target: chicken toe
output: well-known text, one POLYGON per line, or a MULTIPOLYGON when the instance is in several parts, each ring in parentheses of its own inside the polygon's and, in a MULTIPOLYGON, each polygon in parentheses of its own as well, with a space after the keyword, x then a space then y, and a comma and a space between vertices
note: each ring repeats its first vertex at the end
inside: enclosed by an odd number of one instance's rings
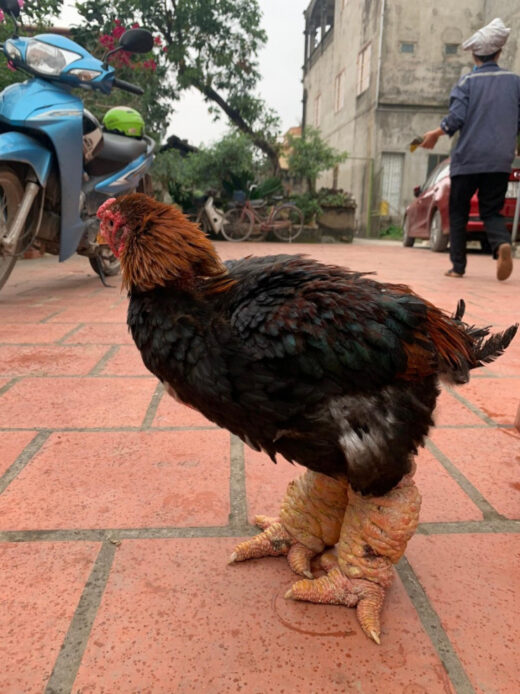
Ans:
POLYGON ((286 598, 324 604, 343 605, 347 607, 357 607, 357 616, 364 633, 379 645, 381 633, 380 616, 384 599, 384 588, 370 581, 362 579, 350 579, 342 573, 338 565, 330 568, 327 574, 314 580, 301 580, 295 583, 285 594, 286 598))
POLYGON ((379 645, 381 630, 380 617, 386 591, 393 581, 393 566, 403 554, 407 543, 417 527, 420 505, 420 495, 413 481, 413 473, 404 477, 394 489, 382 497, 363 496, 351 490, 342 525, 340 537, 336 547, 337 556, 331 552, 324 553, 320 558, 321 566, 327 573, 316 580, 301 580, 293 585, 285 597, 309 602, 341 605, 356 607, 358 620, 365 634, 379 645))
POLYGON ((267 556, 287 556, 289 565, 297 574, 312 579, 311 560, 328 546, 334 545, 339 538, 341 525, 348 499, 347 484, 308 470, 301 477, 288 485, 286 496, 282 504, 279 518, 260 516, 255 517, 255 524, 264 531, 260 534, 239 544, 231 555, 229 563, 267 556))

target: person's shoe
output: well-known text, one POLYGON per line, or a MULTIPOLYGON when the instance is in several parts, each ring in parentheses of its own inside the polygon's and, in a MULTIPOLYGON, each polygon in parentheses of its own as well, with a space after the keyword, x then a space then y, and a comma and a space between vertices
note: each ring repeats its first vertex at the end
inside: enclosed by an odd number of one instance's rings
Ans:
POLYGON ((497 266, 496 275, 498 280, 502 281, 507 279, 511 274, 513 269, 512 246, 508 243, 503 243, 498 247, 497 266))
POLYGON ((452 269, 451 269, 444 273, 446 275, 445 276, 453 278, 463 278, 463 274, 459 273, 452 269))

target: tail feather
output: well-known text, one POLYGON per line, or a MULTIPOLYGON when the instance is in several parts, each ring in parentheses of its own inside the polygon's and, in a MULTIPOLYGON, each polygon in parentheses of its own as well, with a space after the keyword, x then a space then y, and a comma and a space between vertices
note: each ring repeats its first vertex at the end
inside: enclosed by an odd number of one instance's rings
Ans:
POLYGON ((482 336, 475 346, 475 355, 480 365, 492 362, 501 355, 511 342, 517 333, 518 327, 518 323, 511 326, 502 332, 493 334, 486 340, 482 336))
POLYGON ((459 363, 458 368, 447 368, 443 375, 456 383, 466 383, 469 379, 469 370, 482 366, 493 361, 503 354, 517 333, 519 325, 515 324, 501 332, 490 334, 490 326, 480 328, 466 323, 462 320, 465 312, 465 302, 461 299, 458 303, 455 312, 452 317, 464 334, 470 338, 472 355, 473 359, 470 364, 465 360, 459 363))

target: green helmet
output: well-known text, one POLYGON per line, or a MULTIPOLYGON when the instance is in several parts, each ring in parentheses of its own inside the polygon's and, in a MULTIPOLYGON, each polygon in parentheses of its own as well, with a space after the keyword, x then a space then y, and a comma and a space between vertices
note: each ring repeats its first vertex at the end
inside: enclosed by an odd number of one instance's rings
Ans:
POLYGON ((119 133, 127 136, 136 137, 142 137, 144 130, 144 121, 140 113, 136 110, 132 108, 123 106, 118 106, 112 108, 107 111, 103 119, 103 125, 106 130, 119 133))

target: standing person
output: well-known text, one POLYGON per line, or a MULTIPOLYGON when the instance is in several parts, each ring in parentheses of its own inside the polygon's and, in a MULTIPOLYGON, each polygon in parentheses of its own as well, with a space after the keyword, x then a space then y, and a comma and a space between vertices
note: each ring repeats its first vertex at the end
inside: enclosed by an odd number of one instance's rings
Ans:
POLYGON ((450 259, 453 267, 444 274, 450 277, 463 278, 466 266, 466 229, 469 217, 470 203, 473 194, 478 190, 479 210, 494 257, 497 261, 497 280, 505 280, 510 276, 513 268, 511 238, 500 211, 503 207, 512 163, 515 155, 517 136, 520 129, 520 76, 499 67, 497 62, 510 32, 501 19, 496 18, 463 43, 463 50, 472 50, 475 66, 472 72, 462 77, 451 91, 449 113, 442 121, 439 128, 425 133, 421 147, 432 149, 441 135, 453 136, 459 130, 459 139, 452 153, 450 166, 451 186, 449 206, 450 226, 450 259))

